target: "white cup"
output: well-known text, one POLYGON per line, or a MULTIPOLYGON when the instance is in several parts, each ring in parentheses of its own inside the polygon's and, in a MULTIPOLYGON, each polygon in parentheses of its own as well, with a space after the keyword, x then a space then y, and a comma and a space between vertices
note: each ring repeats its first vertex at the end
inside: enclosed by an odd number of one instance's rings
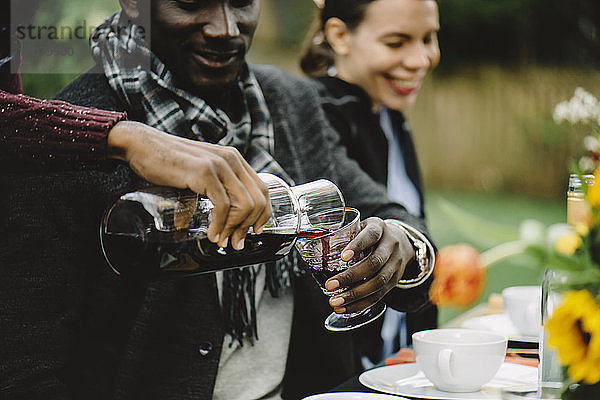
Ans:
POLYGON ((503 302, 505 312, 515 327, 521 335, 538 337, 541 324, 541 286, 513 286, 507 288, 502 291, 503 302))
POLYGON ((504 360, 508 341, 506 336, 491 332, 468 329, 435 329, 414 333, 412 337, 417 364, 426 377, 441 391, 454 392, 474 392, 479 390, 495 376, 504 360))

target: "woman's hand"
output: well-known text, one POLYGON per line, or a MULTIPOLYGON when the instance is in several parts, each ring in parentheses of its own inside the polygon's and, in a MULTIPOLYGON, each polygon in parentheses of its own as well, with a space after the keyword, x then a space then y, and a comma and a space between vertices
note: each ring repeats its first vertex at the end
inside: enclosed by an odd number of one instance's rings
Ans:
POLYGON ((198 194, 208 197, 214 205, 211 223, 208 232, 208 238, 222 247, 226 246, 230 235, 233 248, 243 249, 245 236, 249 227, 253 226, 255 232, 260 232, 272 213, 267 187, 235 148, 190 140, 168 134, 138 122, 123 121, 114 126, 108 137, 108 157, 126 161, 135 172, 146 180, 155 184, 182 189, 189 189, 198 194))
POLYGON ((328 280, 325 285, 328 290, 336 290, 340 288, 348 287, 348 289, 331 298, 329 302, 336 313, 348 313, 357 312, 373 305, 384 297, 401 279, 407 264, 415 258, 415 251, 405 232, 393 223, 386 222, 376 217, 371 217, 361 222, 362 228, 361 232, 350 242, 342 253, 342 259, 348 261, 361 252, 371 250, 370 254, 363 260, 328 280))

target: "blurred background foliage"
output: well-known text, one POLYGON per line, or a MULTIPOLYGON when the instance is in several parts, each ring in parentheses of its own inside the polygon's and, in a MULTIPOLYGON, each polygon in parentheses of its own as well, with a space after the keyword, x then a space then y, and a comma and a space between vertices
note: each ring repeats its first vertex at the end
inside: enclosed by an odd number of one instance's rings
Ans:
MULTIPOLYGON (((553 105, 571 97, 575 88, 580 86, 600 97, 600 0, 439 0, 441 28, 439 35, 442 54, 442 62, 423 88, 416 105, 408 113, 421 163, 428 195, 427 203, 428 219, 438 246, 460 242, 470 242, 482 250, 499 242, 500 238, 486 237, 485 231, 466 234, 456 227, 456 222, 445 211, 444 203, 450 202, 516 236, 519 222, 527 218, 537 218, 546 224, 565 221, 564 209, 569 160, 577 157, 583 151, 581 139, 591 131, 587 126, 557 125, 552 119, 553 105)), ((297 59, 306 33, 317 10, 311 0, 262 0, 261 20, 249 58, 253 62, 274 64, 300 75, 297 59)), ((118 8, 118 0, 104 0, 91 3, 85 0, 41 0, 40 19, 58 14, 63 22, 79 20, 98 21, 118 8)), ((541 269, 526 259, 496 265, 490 272, 486 292, 482 299, 508 285, 539 283, 541 269)), ((26 94, 49 98, 76 75, 72 74, 25 74, 24 79, 26 94)), ((76 60, 65 57, 63 63, 75 63, 84 71, 91 62, 89 55, 76 60)), ((442 310, 440 321, 446 320, 460 310, 442 310)))
MULTIPOLYGON (((45 50, 35 46, 28 46, 27 40, 23 40, 23 87, 26 94, 43 98, 51 98, 62 88, 80 74, 93 66, 93 62, 87 41, 83 40, 66 42, 62 43, 62 49, 73 50, 73 55, 45 56, 39 52, 45 50)), ((55 26, 60 27, 69 26, 74 28, 85 24, 88 31, 90 26, 96 26, 103 21, 105 17, 120 9, 118 0, 104 0, 91 2, 84 0, 9 0, 13 2, 12 10, 13 16, 20 11, 26 15, 28 2, 39 3, 32 21, 28 21, 34 28, 55 26), (15 1, 19 4, 14 6, 15 1)), ((52 41, 57 49, 61 49, 61 41, 52 41)), ((27 16, 22 19, 27 20, 27 16)))
POLYGON ((444 48, 445 66, 456 66, 467 60, 471 61, 496 62, 505 65, 513 65, 533 62, 554 65, 597 65, 600 60, 600 48, 598 42, 600 15, 600 2, 593 0, 506 0, 500 1, 478 0, 439 0, 442 25, 442 47, 444 48))
MULTIPOLYGON (((470 189, 486 192, 506 191, 553 198, 561 195, 566 183, 566 169, 562 168, 580 147, 580 140, 586 133, 586 127, 557 125, 550 119, 554 104, 571 96, 576 86, 582 86, 598 96, 600 89, 600 1, 595 0, 439 0, 441 25, 440 38, 443 60, 423 89, 416 106, 408 112, 414 131, 427 186, 470 189)), ((262 0, 261 21, 249 59, 253 61, 274 64, 299 75, 298 55, 308 29, 317 10, 311 0, 262 0)), ((41 0, 35 24, 46 24, 53 19, 59 24, 77 24, 85 20, 89 25, 97 24, 102 18, 118 9, 118 0, 90 2, 83 0, 41 0)), ((72 73, 56 74, 36 74, 24 75, 25 91, 33 96, 50 97, 77 75, 72 73)), ((45 67, 42 58, 24 55, 26 68, 37 61, 37 71, 84 71, 92 65, 90 53, 84 49, 74 56, 55 59, 56 64, 45 67)))

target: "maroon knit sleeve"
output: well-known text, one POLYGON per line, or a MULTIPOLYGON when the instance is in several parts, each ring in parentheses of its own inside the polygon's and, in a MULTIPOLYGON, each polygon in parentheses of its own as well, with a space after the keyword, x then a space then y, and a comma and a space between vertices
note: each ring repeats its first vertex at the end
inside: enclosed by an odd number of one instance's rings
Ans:
POLYGON ((54 170, 64 170, 86 168, 103 168, 113 161, 106 160, 108 131, 118 122, 127 118, 126 113, 108 111, 77 106, 60 101, 45 101, 18 94, 13 94, 0 91, 0 151, 3 166, 14 166, 15 171, 22 167, 44 167, 54 170))

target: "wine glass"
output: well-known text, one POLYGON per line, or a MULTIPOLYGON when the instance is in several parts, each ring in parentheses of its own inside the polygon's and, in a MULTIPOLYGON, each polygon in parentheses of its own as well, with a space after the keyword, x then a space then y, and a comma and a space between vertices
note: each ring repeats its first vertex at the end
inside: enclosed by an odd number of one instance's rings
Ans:
MULTIPOLYGON (((357 236, 361 229, 359 211, 353 208, 333 208, 313 215, 311 223, 316 228, 300 231, 295 246, 322 290, 324 294, 331 297, 345 291, 347 287, 338 289, 334 291, 330 291, 325 288, 325 282, 335 275, 347 269, 368 255, 364 253, 357 254, 352 260, 346 262, 341 259, 341 254, 351 240, 357 236), (339 219, 343 220, 343 224, 339 228, 339 219)), ((325 327, 332 331, 345 331, 357 328, 375 320, 384 313, 386 306, 382 301, 359 312, 342 314, 334 313, 330 314, 325 321, 325 327)))
MULTIPOLYGON (((345 202, 342 194, 337 186, 329 180, 321 179, 303 184, 290 187, 293 197, 297 200, 300 213, 300 230, 308 230, 313 228, 332 229, 337 229, 341 227, 344 219, 345 202), (342 210, 336 214, 329 213, 327 218, 324 218, 324 212, 334 209, 342 210), (323 222, 324 226, 320 226, 323 222)), ((262 178, 261 174, 258 175, 262 178)))

